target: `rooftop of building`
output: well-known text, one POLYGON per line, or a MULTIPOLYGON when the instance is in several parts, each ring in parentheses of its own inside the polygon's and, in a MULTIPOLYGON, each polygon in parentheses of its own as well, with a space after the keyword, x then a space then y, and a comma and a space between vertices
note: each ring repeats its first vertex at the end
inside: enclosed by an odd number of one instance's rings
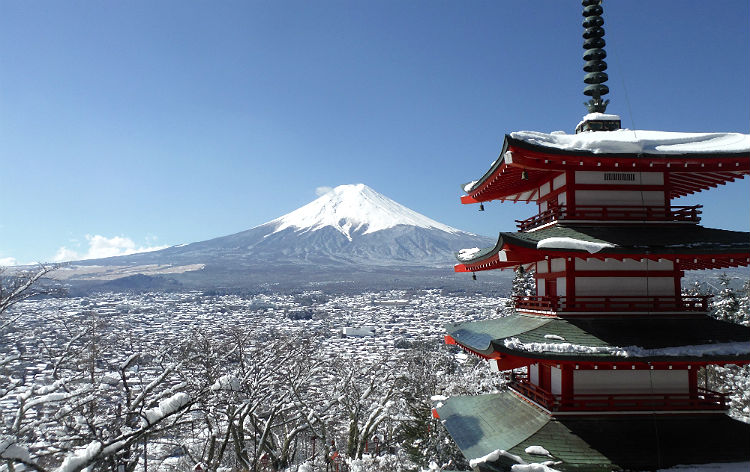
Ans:
POLYGON ((722 321, 703 315, 687 317, 614 317, 562 318, 543 316, 531 316, 517 313, 512 315, 494 319, 445 325, 446 331, 457 343, 477 353, 490 356, 493 352, 531 359, 545 359, 608 362, 667 362, 712 361, 721 362, 750 361, 750 327, 722 321))
POLYGON ((708 189, 741 178, 750 173, 750 135, 738 133, 688 133, 621 129, 612 131, 591 131, 574 134, 559 132, 545 133, 530 131, 519 131, 506 135, 500 155, 480 178, 461 186, 464 192, 463 203, 473 203, 494 200, 532 201, 536 199, 534 189, 564 171, 651 172, 666 172, 672 176, 667 187, 672 198, 708 189))
MULTIPOLYGON (((456 267, 456 271, 471 271, 514 266, 520 263, 528 263, 548 257, 563 257, 570 255, 577 257, 621 257, 630 258, 646 255, 651 259, 664 258, 675 260, 681 256, 720 256, 730 254, 739 255, 733 266, 749 264, 747 255, 750 251, 750 233, 708 228, 697 225, 669 226, 585 226, 581 225, 571 226, 558 224, 529 232, 501 232, 495 246, 483 249, 475 248, 462 250, 457 255, 460 264, 456 267), (506 252, 493 267, 475 267, 489 264, 491 259, 498 259, 500 252, 506 252), (516 254, 509 255, 514 249, 516 254)), ((703 263, 708 268, 713 267, 709 259, 703 263)), ((731 266, 713 261, 720 267, 731 266)))
POLYGON ((437 410, 441 420, 465 456, 470 459, 485 457, 489 460, 473 462, 482 471, 509 471, 512 466, 523 462, 529 464, 550 461, 551 468, 562 471, 655 470, 683 464, 750 461, 750 425, 733 419, 724 414, 682 415, 638 415, 599 417, 552 417, 508 391, 495 394, 449 398, 437 410), (549 454, 538 454, 546 450, 549 454))

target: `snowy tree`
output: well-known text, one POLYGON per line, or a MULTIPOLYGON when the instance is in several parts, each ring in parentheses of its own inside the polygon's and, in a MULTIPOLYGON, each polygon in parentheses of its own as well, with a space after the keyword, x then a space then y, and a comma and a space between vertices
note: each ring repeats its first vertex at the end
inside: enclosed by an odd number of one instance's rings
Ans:
MULTIPOLYGON (((297 455, 300 435, 310 432, 317 433, 322 440, 326 438, 326 424, 329 420, 330 406, 320 399, 319 391, 324 388, 321 362, 315 355, 315 348, 308 341, 274 334, 262 342, 251 334, 234 330, 216 339, 199 333, 194 335, 185 354, 193 359, 187 370, 187 383, 196 378, 207 378, 211 385, 209 394, 202 396, 197 415, 192 427, 195 440, 186 446, 194 463, 202 463, 211 470, 235 465, 245 470, 258 471, 265 460, 276 469, 286 468, 293 463, 297 455)), ((198 384, 195 396, 203 388, 198 384)))
MULTIPOLYGON (((133 471, 139 461, 134 447, 149 435, 162 436, 179 424, 181 416, 193 403, 173 374, 179 370, 179 363, 173 360, 167 351, 150 355, 148 362, 139 354, 133 354, 123 362, 105 356, 102 347, 106 345, 112 348, 111 354, 125 350, 114 345, 113 338, 104 343, 95 313, 82 314, 84 323, 71 322, 60 327, 60 335, 47 344, 40 332, 31 333, 32 339, 40 340, 31 350, 5 345, 0 346, 0 398, 7 407, 2 410, 3 431, 0 435, 0 464, 9 471, 24 468, 43 472, 54 469, 70 472, 86 469, 133 471), (38 365, 46 367, 45 374, 36 374, 38 365)), ((4 332, 11 330, 24 311, 11 313, 10 307, 16 308, 33 295, 50 292, 45 288, 37 288, 40 279, 52 269, 42 265, 38 270, 3 279, 0 304, 4 332)))
POLYGON ((740 303, 737 295, 731 286, 731 279, 725 272, 718 277, 719 287, 718 293, 714 297, 711 303, 711 315, 722 320, 738 323, 742 322, 742 317, 739 311, 740 307, 740 303))
POLYGON ((14 305, 24 300, 41 295, 54 295, 62 293, 62 289, 54 283, 44 283, 45 276, 61 267, 56 264, 39 264, 36 268, 8 273, 7 269, 0 267, 0 333, 9 327, 17 317, 8 317, 8 310, 14 305))
POLYGON ((405 366, 408 373, 408 387, 404 392, 406 408, 409 418, 399 426, 397 441, 405 450, 412 462, 421 468, 428 468, 432 462, 442 468, 468 468, 468 464, 443 425, 432 414, 432 408, 437 406, 448 383, 455 378, 460 367, 456 361, 453 353, 444 344, 421 346, 406 353, 405 366))
POLYGON ((349 362, 338 362, 335 367, 337 379, 334 390, 337 395, 338 407, 343 413, 346 420, 346 453, 349 458, 361 459, 366 450, 369 442, 383 422, 395 414, 394 408, 399 400, 398 396, 403 386, 404 379, 399 373, 394 364, 380 363, 367 366, 360 365, 349 362))
POLYGON ((515 270, 515 275, 512 283, 511 296, 512 298, 533 296, 536 295, 536 283, 533 271, 525 269, 521 264, 515 270))
MULTIPOLYGON (((727 365, 722 367, 714 366, 707 366, 699 371, 698 382, 707 388, 718 390, 729 395, 730 405, 730 414, 746 419, 750 419, 750 366, 727 365)), ((750 322, 750 281, 745 281, 739 294, 732 288, 731 279, 727 274, 719 275, 719 284, 718 291, 710 301, 710 314, 718 319, 748 326, 750 322)))

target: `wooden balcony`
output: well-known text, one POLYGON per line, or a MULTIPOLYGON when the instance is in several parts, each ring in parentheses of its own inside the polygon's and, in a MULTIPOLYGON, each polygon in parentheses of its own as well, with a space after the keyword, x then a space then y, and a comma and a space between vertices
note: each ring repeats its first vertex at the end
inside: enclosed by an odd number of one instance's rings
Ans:
POLYGON ((564 400, 561 395, 556 395, 533 384, 523 377, 516 377, 508 386, 525 397, 550 411, 557 412, 588 412, 639 411, 689 411, 724 410, 728 409, 728 400, 726 394, 699 388, 695 394, 655 393, 633 394, 575 394, 570 398, 564 400))
POLYGON ((656 297, 634 296, 586 296, 566 297, 525 296, 513 298, 516 310, 549 313, 563 313, 567 312, 586 313, 650 313, 654 312, 669 313, 704 313, 708 311, 708 300, 711 296, 664 296, 656 297))
POLYGON ((676 222, 699 223, 702 205, 687 206, 577 206, 571 209, 563 205, 553 207, 525 220, 516 220, 517 226, 523 232, 556 221, 580 222, 593 221, 618 222, 676 222))

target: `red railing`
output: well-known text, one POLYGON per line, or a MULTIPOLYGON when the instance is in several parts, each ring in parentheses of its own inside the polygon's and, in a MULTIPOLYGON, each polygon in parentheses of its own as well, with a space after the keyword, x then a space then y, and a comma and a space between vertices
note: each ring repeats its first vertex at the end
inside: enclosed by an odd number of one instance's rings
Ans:
POLYGON ((726 410, 728 406, 727 395, 698 387, 696 394, 655 393, 633 394, 575 394, 569 399, 563 400, 561 395, 555 395, 529 382, 524 378, 517 378, 509 384, 512 389, 529 399, 551 411, 647 411, 716 410, 726 410))
POLYGON ((514 298, 515 309, 548 312, 680 312, 708 312, 708 296, 660 296, 656 297, 634 296, 587 296, 565 297, 526 296, 514 298))
POLYGON ((627 221, 654 221, 687 222, 696 223, 700 221, 700 217, 702 205, 687 206, 577 206, 570 210, 564 205, 552 207, 526 220, 516 220, 517 226, 522 232, 554 221, 569 220, 627 221))

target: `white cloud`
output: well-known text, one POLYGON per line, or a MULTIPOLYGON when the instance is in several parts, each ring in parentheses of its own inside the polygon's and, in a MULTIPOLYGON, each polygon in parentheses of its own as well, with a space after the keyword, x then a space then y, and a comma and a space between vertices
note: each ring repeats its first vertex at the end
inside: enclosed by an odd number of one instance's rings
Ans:
POLYGON ((329 186, 320 186, 315 189, 315 192, 317 196, 321 196, 333 190, 333 188, 329 186))
POLYGON ((11 257, 3 257, 5 258, 0 258, 0 267, 9 266, 13 266, 17 265, 17 261, 15 258, 11 257))
POLYGON ((68 248, 64 246, 59 248, 55 255, 52 259, 53 262, 60 262, 73 260, 80 259, 80 258, 77 252, 68 248))
POLYGON ((120 236, 115 236, 110 238, 100 235, 85 235, 89 246, 87 252, 83 254, 77 252, 64 246, 58 249, 58 250, 52 261, 59 262, 77 260, 95 259, 133 254, 158 250, 168 247, 164 245, 154 246, 143 246, 137 247, 134 241, 128 237, 120 236))

